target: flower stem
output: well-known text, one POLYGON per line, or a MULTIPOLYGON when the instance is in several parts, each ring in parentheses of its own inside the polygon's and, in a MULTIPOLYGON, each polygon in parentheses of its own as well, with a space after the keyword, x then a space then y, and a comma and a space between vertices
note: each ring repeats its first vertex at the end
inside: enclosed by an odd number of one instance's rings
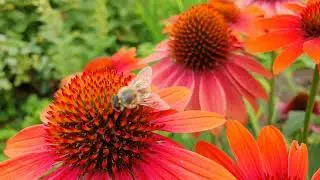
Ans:
POLYGON ((318 65, 316 65, 314 71, 312 83, 310 91, 309 96, 307 107, 305 114, 304 121, 304 127, 302 135, 302 142, 306 143, 307 145, 307 141, 309 126, 315 102, 315 98, 317 93, 319 82, 319 78, 318 65))
MULTIPOLYGON (((276 90, 275 87, 275 81, 276 81, 275 77, 272 77, 269 82, 270 89, 269 92, 268 109, 268 123, 269 125, 275 123, 275 104, 276 106, 275 97, 276 90)), ((275 52, 271 52, 271 59, 272 63, 271 64, 271 70, 273 67, 274 62, 276 55, 276 53, 275 52)))

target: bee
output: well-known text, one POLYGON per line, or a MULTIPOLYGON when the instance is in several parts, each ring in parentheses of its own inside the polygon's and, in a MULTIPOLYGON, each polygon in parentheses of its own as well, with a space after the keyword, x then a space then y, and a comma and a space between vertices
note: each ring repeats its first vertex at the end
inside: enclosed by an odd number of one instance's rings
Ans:
POLYGON ((146 67, 141 70, 133 80, 128 83, 128 86, 123 87, 118 91, 116 95, 112 96, 111 101, 111 103, 113 107, 116 111, 122 111, 126 108, 129 109, 133 109, 138 107, 138 105, 146 106, 159 110, 166 110, 170 109, 170 107, 165 101, 161 99, 159 95, 152 92, 151 88, 152 80, 152 68, 150 67, 146 67))

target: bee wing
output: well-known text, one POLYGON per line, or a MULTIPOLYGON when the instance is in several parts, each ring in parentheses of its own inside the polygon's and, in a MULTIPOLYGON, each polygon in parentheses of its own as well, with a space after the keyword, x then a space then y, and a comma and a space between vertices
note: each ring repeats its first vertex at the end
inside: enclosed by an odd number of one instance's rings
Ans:
POLYGON ((151 87, 152 79, 152 68, 148 66, 148 67, 143 68, 131 82, 129 82, 128 86, 133 88, 137 90, 139 90, 146 89, 151 87))
POLYGON ((161 99, 159 95, 154 93, 151 93, 151 95, 149 97, 142 99, 142 101, 138 104, 146 106, 159 110, 161 110, 161 111, 170 109, 170 106, 162 99, 161 99))

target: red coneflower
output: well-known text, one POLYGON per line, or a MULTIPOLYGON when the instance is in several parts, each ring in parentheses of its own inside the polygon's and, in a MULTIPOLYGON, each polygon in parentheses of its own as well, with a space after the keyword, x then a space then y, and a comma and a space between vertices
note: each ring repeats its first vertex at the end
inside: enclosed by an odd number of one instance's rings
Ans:
POLYGON ((230 0, 209 0, 208 5, 213 8, 221 14, 223 15, 226 21, 231 27, 231 29, 237 32, 243 33, 245 34, 252 33, 255 28, 254 23, 257 17, 261 17, 265 14, 262 11, 254 6, 248 6, 241 8, 234 1, 230 0))
POLYGON ((283 14, 287 14, 291 12, 287 10, 289 9, 286 9, 286 5, 290 3, 296 3, 301 1, 299 0, 239 0, 238 3, 241 7, 252 6, 257 6, 261 8, 265 13, 266 16, 268 17, 273 16, 279 14, 277 15, 283 14))
MULTIPOLYGON (((227 135, 231 149, 235 158, 235 161, 231 159, 228 155, 213 145, 203 142, 197 142, 196 151, 204 156, 209 158, 223 166, 239 180, 267 179, 271 180, 276 179, 287 180, 303 180, 307 178, 308 164, 308 153, 307 146, 304 144, 299 145, 296 140, 292 142, 289 153, 288 154, 287 145, 283 136, 279 130, 272 126, 267 126, 262 129, 257 141, 255 141, 253 137, 247 129, 237 121, 231 120, 227 122, 227 135)), ((315 173, 313 180, 317 180, 320 178, 319 173, 315 173)))
POLYGON ((266 77, 270 77, 270 73, 252 58, 242 54, 241 44, 231 33, 222 15, 208 5, 197 5, 177 16, 176 20, 167 30, 169 34, 169 40, 161 42, 154 53, 141 62, 148 63, 160 60, 153 68, 154 72, 153 82, 159 87, 180 86, 187 86, 192 92, 192 97, 189 103, 189 108, 194 109, 200 109, 212 111, 244 121, 247 115, 242 97, 247 98, 252 105, 256 108, 256 97, 266 99, 267 95, 259 83, 246 70, 250 70, 266 77))
POLYGON ((320 61, 320 23, 319 19, 320 13, 320 1, 309 1, 307 5, 304 7, 296 5, 296 15, 280 15, 267 19, 259 21, 258 26, 271 31, 266 34, 259 37, 253 38, 248 40, 247 45, 248 49, 253 52, 263 52, 276 50, 282 47, 282 51, 275 61, 273 68, 274 73, 277 74, 281 72, 291 64, 304 52, 308 54, 314 61, 317 65, 320 61))
MULTIPOLYGON (((102 71, 86 72, 76 76, 56 93, 54 99, 45 115, 44 124, 30 127, 23 130, 8 141, 5 152, 11 159, 0 163, 0 179, 24 179, 28 180, 41 178, 48 179, 91 179, 95 180, 106 179, 186 179, 199 179, 203 178, 212 179, 227 179, 232 178, 229 173, 216 163, 197 154, 184 149, 169 139, 155 133, 154 131, 160 130, 177 133, 182 132, 195 132, 213 128, 222 125, 226 119, 212 112, 191 111, 179 112, 175 110, 158 111, 149 107, 140 105, 133 109, 125 109, 119 112, 113 109, 110 100, 113 95, 117 93, 120 88, 127 85, 131 80, 133 76, 120 74, 110 68, 102 71), (211 174, 210 170, 218 172, 211 174)), ((183 98, 179 97, 174 100, 177 88, 160 90, 159 95, 165 100, 169 99, 171 104, 177 105, 183 98)), ((181 94, 186 94, 184 87, 181 94)))

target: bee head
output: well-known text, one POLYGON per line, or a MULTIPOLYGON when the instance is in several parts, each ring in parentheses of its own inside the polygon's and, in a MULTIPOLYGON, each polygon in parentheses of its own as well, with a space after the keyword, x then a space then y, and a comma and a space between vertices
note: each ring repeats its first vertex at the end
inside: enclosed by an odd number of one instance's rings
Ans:
POLYGON ((119 102, 119 99, 117 95, 113 95, 111 98, 111 103, 113 107, 113 109, 117 110, 115 111, 120 111, 121 110, 121 106, 119 102))

